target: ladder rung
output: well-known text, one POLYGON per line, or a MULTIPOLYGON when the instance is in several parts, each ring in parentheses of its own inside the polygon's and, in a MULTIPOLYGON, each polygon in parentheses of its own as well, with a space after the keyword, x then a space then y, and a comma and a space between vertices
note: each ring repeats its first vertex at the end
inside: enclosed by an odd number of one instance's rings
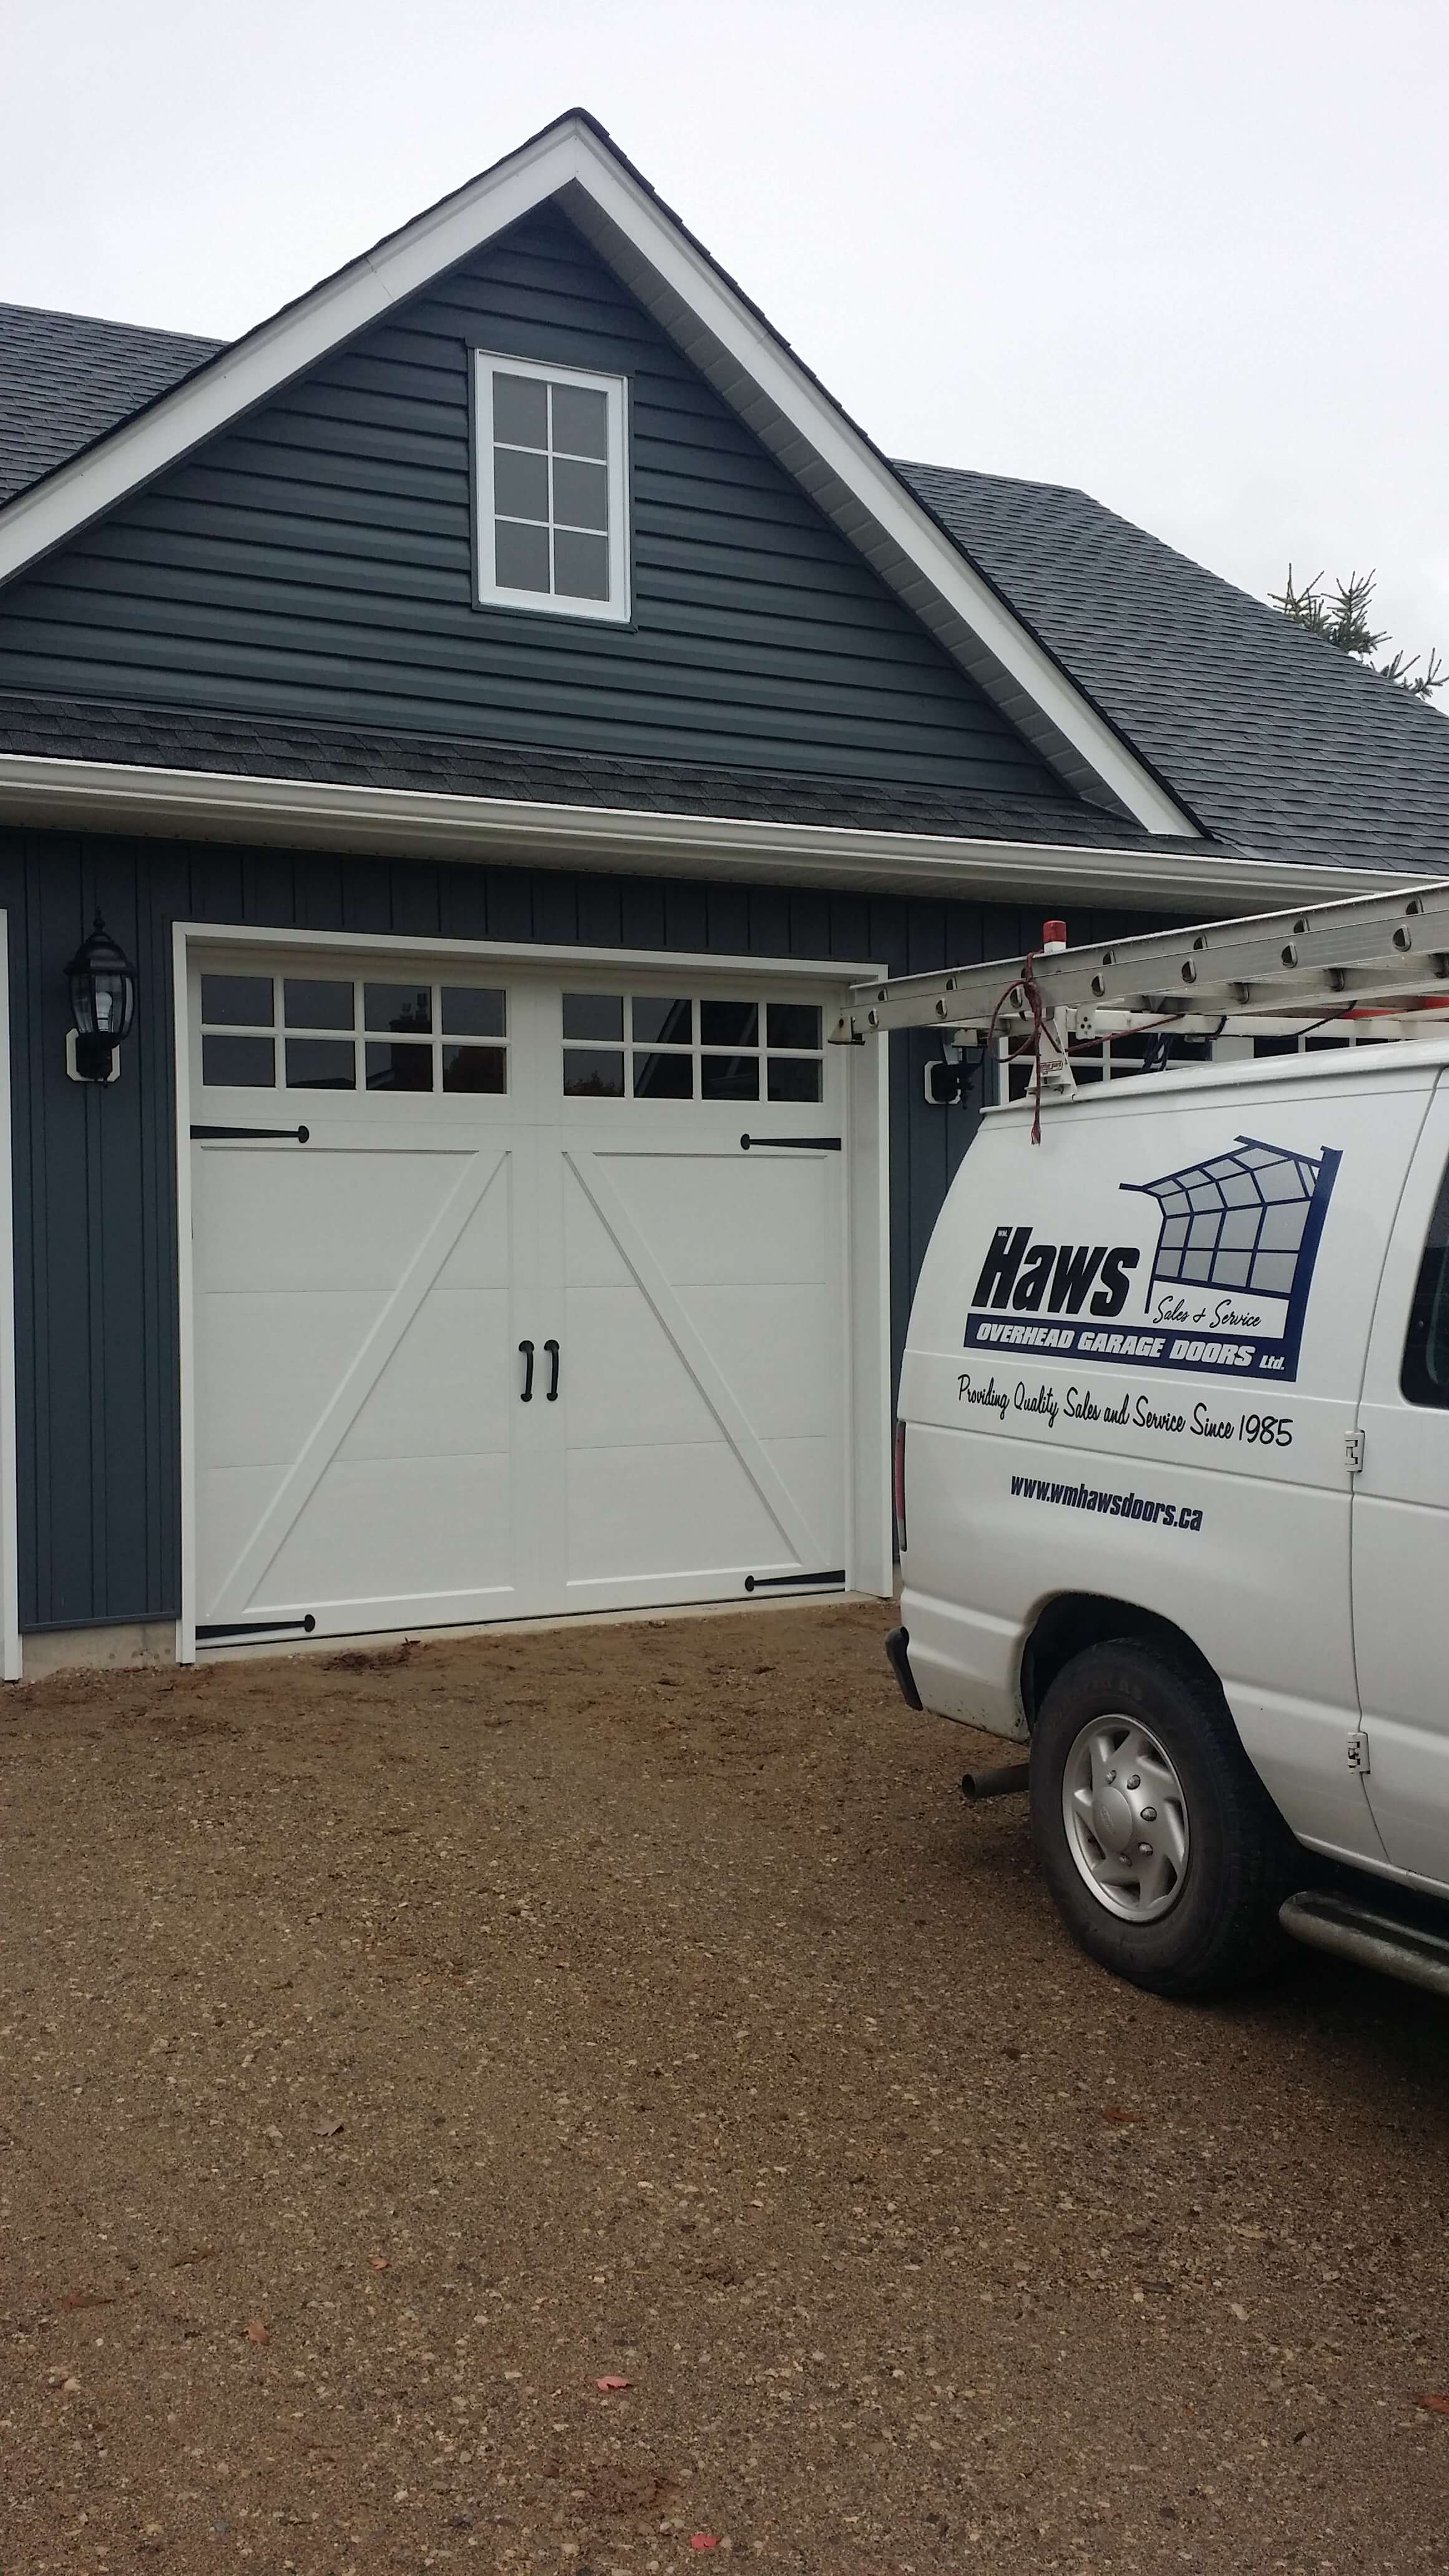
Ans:
MULTIPOLYGON (((1449 995, 1449 881, 1437 881, 1385 895, 1362 897, 1036 955, 1031 965, 1042 1006, 1049 1011, 1113 1009, 1166 1017, 1207 1013, 1300 1012, 1306 1017, 1417 993, 1449 995)), ((835 1034, 840 1038, 908 1026, 984 1027, 1027 970, 1028 959, 1017 957, 853 987, 850 1013, 835 1034)), ((1019 1025, 1021 1008, 1002 1015, 1019 1025)))

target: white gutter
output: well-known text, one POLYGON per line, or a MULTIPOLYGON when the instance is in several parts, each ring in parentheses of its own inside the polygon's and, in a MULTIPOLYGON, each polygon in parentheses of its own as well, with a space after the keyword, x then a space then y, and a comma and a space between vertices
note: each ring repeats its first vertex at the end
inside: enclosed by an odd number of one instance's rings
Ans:
POLYGON ((622 809, 15 754, 0 755, 0 821, 34 826, 328 848, 337 850, 654 874, 727 877, 907 894, 951 895, 981 901, 1035 897, 1223 911, 1392 890, 1404 884, 1400 873, 1238 856, 1089 847, 622 809))

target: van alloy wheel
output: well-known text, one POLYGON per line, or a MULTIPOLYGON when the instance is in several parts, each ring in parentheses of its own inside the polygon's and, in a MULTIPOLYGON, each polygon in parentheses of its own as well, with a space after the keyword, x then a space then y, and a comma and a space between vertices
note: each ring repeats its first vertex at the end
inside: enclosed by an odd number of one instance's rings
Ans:
POLYGON ((1189 1864, 1190 1830, 1185 1792, 1170 1757, 1150 1730, 1125 1716, 1107 1715, 1083 1725, 1071 1747, 1062 1775, 1062 1810, 1068 1848, 1080 1874, 1095 1897, 1109 1912, 1134 1923, 1148 1923, 1167 1913, 1181 1894, 1189 1864))
POLYGON ((1242 1747, 1220 1685, 1189 1646, 1128 1635, 1084 1648, 1055 1674, 1037 1710, 1031 1738, 1029 1792, 1033 1843, 1057 1905, 1076 1942, 1102 1965, 1157 1993, 1182 1997, 1219 1993, 1265 1972, 1285 1947, 1276 1909, 1302 1866, 1288 1833, 1242 1747))

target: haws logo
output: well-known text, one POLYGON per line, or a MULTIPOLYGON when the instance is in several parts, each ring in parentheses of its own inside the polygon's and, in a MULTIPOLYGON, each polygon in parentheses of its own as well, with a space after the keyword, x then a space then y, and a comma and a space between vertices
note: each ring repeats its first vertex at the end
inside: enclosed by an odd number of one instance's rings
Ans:
POLYGON ((1030 1226, 997 1227, 973 1294, 973 1306, 1080 1314, 1091 1290, 1089 1313, 1106 1318, 1120 1314, 1127 1300, 1131 1273, 1142 1259, 1140 1246, 1083 1246, 1033 1241, 1030 1226))
POLYGON ((1146 1182, 1120 1184, 1121 1189, 1157 1203, 1156 1243, 1063 1243, 1040 1241, 1029 1224, 996 1227, 974 1288, 963 1344, 1179 1369, 1294 1380, 1318 1246, 1342 1155, 1330 1147, 1312 1155, 1240 1135, 1225 1152, 1146 1182))

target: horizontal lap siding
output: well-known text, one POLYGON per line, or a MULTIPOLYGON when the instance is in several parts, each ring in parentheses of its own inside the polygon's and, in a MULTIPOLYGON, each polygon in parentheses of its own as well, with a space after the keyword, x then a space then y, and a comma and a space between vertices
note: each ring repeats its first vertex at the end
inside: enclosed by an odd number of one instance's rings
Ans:
POLYGON ((324 363, 0 595, 0 687, 444 732, 524 745, 739 764, 1012 794, 1055 790, 1037 758, 695 372, 556 210, 545 209, 346 351, 324 363), (625 629, 473 606, 467 352, 468 345, 627 375, 631 386, 635 621, 625 629))
MULTIPOLYGON (((1024 949, 1039 935, 1041 911, 766 888, 134 841, 0 830, 0 896, 10 919, 22 1624, 27 1628, 175 1617, 179 1599, 177 1341, 171 927, 176 919, 412 937, 444 937, 873 962, 913 972, 1024 949), (138 1015, 117 1085, 102 1092, 68 1082, 63 1065, 68 1009, 63 969, 98 905, 138 966, 138 1015)), ((975 1117, 925 1107, 921 1069, 937 1042, 924 1031, 891 1040, 892 1309, 897 1354, 924 1244, 975 1117)), ((1073 936, 1104 940, 1151 924, 1074 911, 1073 936)))

